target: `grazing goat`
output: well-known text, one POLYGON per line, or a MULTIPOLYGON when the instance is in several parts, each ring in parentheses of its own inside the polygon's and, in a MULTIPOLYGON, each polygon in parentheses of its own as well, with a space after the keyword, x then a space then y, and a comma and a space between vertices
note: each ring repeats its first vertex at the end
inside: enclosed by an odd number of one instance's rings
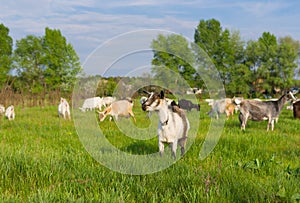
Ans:
POLYGON ((160 154, 162 157, 164 150, 164 143, 168 143, 171 144, 172 155, 174 159, 176 156, 177 144, 179 144, 181 148, 181 156, 183 156, 185 152, 185 147, 188 135, 189 126, 189 122, 186 116, 184 111, 177 106, 173 100, 171 103, 164 97, 164 93, 162 90, 159 94, 155 93, 151 92, 152 93, 146 92, 148 96, 147 100, 142 104, 143 111, 150 111, 148 112, 157 111, 159 119, 158 128, 158 145, 160 154))
POLYGON ((111 116, 110 119, 111 122, 113 116, 116 120, 118 120, 118 117, 121 116, 125 117, 129 117, 131 116, 134 120, 134 122, 136 122, 135 117, 132 110, 133 104, 133 102, 128 100, 119 100, 112 103, 101 112, 97 112, 99 113, 99 118, 100 122, 104 121, 104 119, 109 115, 111 116))
POLYGON ((115 100, 116 102, 116 98, 114 97, 109 97, 111 96, 107 97, 103 97, 102 99, 102 102, 103 106, 107 107, 108 106, 114 102, 115 100))
POLYGON ((249 119, 256 121, 268 120, 267 131, 268 131, 271 125, 271 127, 272 132, 274 129, 274 121, 278 119, 281 111, 283 107, 287 101, 292 99, 295 100, 295 98, 291 92, 286 92, 285 94, 281 96, 278 100, 274 101, 264 101, 248 100, 244 100, 240 102, 236 100, 235 102, 240 104, 240 113, 239 118, 241 125, 241 129, 244 131, 248 120, 249 119))
POLYGON ((300 118, 300 101, 296 101, 298 102, 293 103, 293 112, 294 118, 300 118))
POLYGON ((69 104, 66 99, 62 98, 61 97, 60 104, 58 106, 58 113, 59 117, 62 116, 65 120, 66 118, 71 119, 70 114, 70 108, 69 104))
POLYGON ((236 106, 232 103, 229 104, 227 104, 225 108, 225 114, 226 112, 227 121, 230 117, 231 115, 233 119, 234 112, 236 108, 236 106))
POLYGON ((210 111, 208 113, 209 116, 212 117, 213 117, 215 113, 216 116, 216 119, 219 119, 220 115, 221 114, 226 113, 226 106, 227 106, 232 103, 232 99, 228 98, 224 98, 226 99, 222 99, 213 101, 209 101, 211 105, 212 106, 210 111))
POLYGON ((198 111, 200 111, 200 106, 199 104, 195 104, 188 100, 182 99, 178 101, 178 104, 180 108, 185 109, 188 111, 190 111, 194 108, 198 111))
POLYGON ((101 109, 103 105, 104 106, 105 106, 103 102, 103 99, 99 97, 91 97, 93 98, 89 98, 85 99, 83 105, 79 109, 84 112, 88 110, 92 110, 96 108, 97 108, 101 109))
POLYGON ((9 121, 10 119, 10 121, 15 119, 15 115, 14 106, 12 105, 8 107, 7 108, 5 112, 6 119, 7 117, 9 121))
POLYGON ((5 107, 4 106, 0 104, 0 115, 4 114, 5 112, 5 107))

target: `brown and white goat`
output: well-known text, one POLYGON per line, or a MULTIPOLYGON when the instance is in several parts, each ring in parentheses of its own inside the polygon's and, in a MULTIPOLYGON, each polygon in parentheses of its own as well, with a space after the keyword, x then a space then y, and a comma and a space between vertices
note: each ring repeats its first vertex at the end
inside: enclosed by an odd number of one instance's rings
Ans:
MULTIPOLYGON (((285 94, 281 96, 278 100, 274 101, 264 101, 248 100, 244 100, 240 102, 240 113, 239 118, 241 125, 241 129, 244 130, 246 126, 248 119, 255 121, 257 121, 268 120, 267 131, 268 131, 271 125, 271 127, 272 132, 274 129, 274 121, 278 119, 282 109, 286 102, 292 99, 295 100, 295 98, 291 92, 286 92, 285 94)), ((238 105, 239 102, 236 101, 238 105)))
POLYGON ((119 100, 112 103, 101 112, 97 112, 99 113, 99 118, 100 122, 104 121, 104 120, 108 115, 112 116, 110 118, 110 122, 112 119, 114 116, 117 121, 119 116, 126 117, 133 117, 135 123, 136 121, 132 110, 133 106, 133 102, 128 100, 119 100))
POLYGON ((158 144, 160 155, 162 156, 164 149, 164 143, 168 143, 171 144, 172 155, 174 159, 176 156, 177 144, 179 144, 181 148, 181 156, 183 156, 185 152, 185 146, 187 139, 189 127, 189 122, 185 114, 185 112, 176 105, 174 101, 170 103, 164 95, 164 91, 161 91, 160 94, 151 92, 151 93, 145 92, 149 95, 147 99, 142 105, 143 111, 154 112, 152 111, 158 112, 159 121, 158 124, 158 144))

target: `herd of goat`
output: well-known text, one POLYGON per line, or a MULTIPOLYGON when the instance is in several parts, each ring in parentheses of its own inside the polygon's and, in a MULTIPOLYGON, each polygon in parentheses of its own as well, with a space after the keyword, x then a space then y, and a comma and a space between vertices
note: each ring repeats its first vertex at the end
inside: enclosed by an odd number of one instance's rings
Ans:
MULTIPOLYGON (((159 152, 161 156, 164 152, 164 143, 170 144, 172 156, 176 159, 176 152, 178 144, 181 148, 181 157, 185 152, 185 146, 187 139, 190 126, 186 113, 192 110, 193 108, 200 112, 200 105, 185 99, 180 99, 177 104, 174 100, 166 98, 163 91, 159 93, 149 92, 143 92, 148 96, 142 96, 140 99, 140 103, 143 111, 147 111, 150 117, 152 112, 157 112, 159 121, 157 131, 159 152)), ((292 92, 285 92, 279 99, 267 101, 262 101, 258 99, 251 100, 240 98, 226 98, 218 100, 207 99, 208 104, 212 109, 208 112, 209 116, 219 119, 220 115, 225 113, 228 119, 233 115, 235 111, 239 111, 239 117, 241 129, 244 131, 248 120, 259 121, 268 120, 267 130, 274 130, 274 122, 277 122, 280 114, 284 106, 288 101, 292 103, 295 118, 300 118, 300 101, 297 100, 292 92)), ((110 116, 110 121, 113 117, 117 120, 119 116, 132 117, 136 123, 134 114, 132 110, 133 106, 133 101, 129 98, 122 100, 117 100, 114 98, 95 98, 86 99, 80 109, 85 112, 87 109, 100 108, 105 107, 103 111, 99 112, 99 119, 101 123, 107 116, 110 116), (109 100, 108 104, 103 102, 109 100)))
MULTIPOLYGON (((185 99, 180 99, 177 104, 174 100, 166 98, 163 91, 159 93, 149 92, 144 92, 147 96, 140 97, 140 103, 143 111, 147 111, 150 117, 152 112, 157 112, 159 120, 157 133, 158 135, 158 145, 160 154, 162 155, 164 151, 164 143, 167 143, 171 145, 172 155, 176 159, 176 153, 177 145, 181 146, 181 155, 185 154, 185 143, 186 143, 190 126, 186 113, 194 109, 200 112, 200 105, 185 99)), ((240 128, 244 131, 248 120, 259 121, 268 120, 267 131, 271 128, 272 132, 274 129, 274 122, 277 122, 280 114, 284 106, 288 101, 292 104, 286 108, 293 109, 294 118, 300 118, 300 101, 298 101, 292 92, 285 92, 279 99, 267 101, 262 101, 258 99, 226 98, 217 100, 209 99, 205 100, 211 108, 207 115, 219 119, 220 114, 226 114, 227 119, 228 119, 235 114, 233 113, 239 111, 240 128)), ((82 105, 79 109, 84 112, 90 110, 99 109, 101 110, 104 106, 104 111, 98 111, 100 123, 109 115, 111 120, 113 116, 116 121, 120 117, 132 117, 135 123, 136 122, 133 110, 133 101, 129 98, 118 100, 114 97, 95 97, 91 98, 85 99, 82 105)), ((70 106, 66 99, 61 98, 58 108, 58 115, 66 119, 71 119, 70 106)), ((10 106, 5 109, 3 105, 0 105, 0 114, 4 114, 10 120, 14 120, 15 116, 14 106, 10 106)))

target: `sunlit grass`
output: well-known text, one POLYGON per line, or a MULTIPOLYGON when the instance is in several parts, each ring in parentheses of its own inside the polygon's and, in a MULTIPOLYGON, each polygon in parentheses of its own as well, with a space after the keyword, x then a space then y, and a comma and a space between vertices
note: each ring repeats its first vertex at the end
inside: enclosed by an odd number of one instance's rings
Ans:
MULTIPOLYGON (((173 165, 163 171, 146 175, 126 175, 109 170, 92 158, 81 143, 74 127, 74 122, 60 119, 57 115, 57 107, 35 108, 16 109, 16 119, 10 122, 2 117, 0 119, 0 171, 1 175, 0 190, 1 201, 16 202, 65 202, 69 201, 126 202, 286 202, 300 201, 300 120, 292 119, 292 112, 284 109, 274 131, 266 132, 267 122, 248 122, 245 133, 240 130, 237 115, 226 122, 220 139, 214 150, 202 161, 198 158, 204 140, 209 129, 210 119, 205 113, 210 109, 205 103, 201 103, 200 123, 196 139, 185 156, 173 165)), ((154 136, 148 140, 138 140, 127 136, 118 130, 115 123, 107 120, 98 124, 103 131, 107 139, 117 148, 128 153, 137 154, 146 154, 158 152, 156 133, 156 118, 153 114, 153 120, 154 136)), ((148 127, 151 123, 136 101, 134 111, 137 121, 134 125, 142 129, 148 127)), ((197 112, 194 110, 188 114, 192 125, 197 119, 197 112)), ((121 119, 120 123, 130 126, 132 120, 121 119)), ((134 136, 143 136, 142 132, 134 136)))

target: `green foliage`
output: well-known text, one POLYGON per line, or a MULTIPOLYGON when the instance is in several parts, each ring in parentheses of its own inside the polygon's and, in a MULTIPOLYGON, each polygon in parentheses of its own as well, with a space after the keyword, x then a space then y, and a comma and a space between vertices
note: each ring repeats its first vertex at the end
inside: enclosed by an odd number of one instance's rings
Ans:
POLYGON ((80 65, 79 58, 76 53, 71 44, 67 43, 66 39, 59 30, 52 30, 49 28, 45 28, 45 35, 43 39, 43 47, 45 54, 45 81, 49 89, 61 89, 66 91, 71 89, 76 79, 76 75, 82 70, 80 65))
POLYGON ((195 30, 194 39, 195 43, 205 51, 211 59, 215 65, 223 81, 224 85, 228 79, 228 67, 233 64, 230 61, 231 56, 229 53, 229 42, 230 34, 228 30, 223 31, 220 22, 214 19, 204 21, 206 20, 200 20, 199 24, 195 30))
POLYGON ((192 51, 188 42, 185 38, 179 35, 172 34, 168 36, 158 35, 157 39, 153 40, 151 47, 154 51, 154 56, 152 61, 153 69, 152 69, 155 76, 158 80, 165 82, 164 86, 168 86, 171 84, 175 87, 180 86, 179 81, 176 76, 174 78, 174 73, 180 74, 188 83, 192 87, 202 85, 201 80, 195 80, 196 78, 198 79, 196 71, 192 66, 195 61, 192 51), (165 71, 165 68, 167 68, 172 71, 165 71))
POLYGON ((264 32, 257 42, 252 41, 248 43, 246 54, 247 56, 247 63, 252 69, 254 73, 253 81, 255 81, 253 89, 256 91, 261 92, 265 91, 269 94, 273 94, 276 89, 286 90, 292 85, 292 81, 294 77, 294 73, 297 66, 296 62, 298 57, 297 54, 297 49, 292 45, 290 43, 280 39, 278 44, 275 36, 269 33, 264 32))
POLYGON ((3 83, 5 83, 7 81, 7 77, 9 72, 11 69, 11 65, 12 61, 11 57, 12 53, 13 41, 11 37, 9 35, 9 28, 6 27, 2 24, 0 24, 0 88, 2 87, 3 83))
POLYGON ((42 38, 31 35, 26 36, 28 37, 16 41, 16 48, 14 51, 14 58, 15 64, 19 77, 23 84, 23 90, 28 91, 32 93, 38 93, 42 91, 45 83, 44 78, 44 67, 45 69, 44 60, 44 53, 42 45, 42 38))
POLYGON ((16 42, 16 48, 14 51, 14 65, 17 71, 19 78, 23 84, 23 88, 20 89, 24 92, 37 93, 44 91, 62 90, 60 91, 70 92, 72 89, 78 73, 80 73, 81 69, 79 58, 72 46, 61 33, 59 30, 53 30, 46 27, 44 37, 38 37, 30 35, 16 42))
POLYGON ((300 45, 299 42, 295 41, 289 37, 277 39, 274 35, 265 31, 257 41, 249 41, 246 43, 241 40, 240 34, 237 30, 231 32, 227 29, 222 29, 220 22, 214 19, 209 20, 200 20, 194 35, 194 42, 204 51, 199 53, 199 50, 188 44, 187 40, 179 35, 172 35, 166 36, 160 35, 152 42, 151 46, 154 50, 154 56, 152 62, 154 76, 160 80, 165 82, 164 86, 180 86, 177 79, 173 74, 178 73, 193 87, 202 87, 203 83, 199 74, 193 67, 194 62, 203 67, 203 70, 209 71, 209 65, 207 56, 203 52, 207 54, 217 69, 221 78, 227 94, 232 96, 236 94, 247 97, 251 97, 253 92, 257 96, 264 94, 276 94, 280 91, 286 90, 295 84, 294 79, 300 45), (165 67, 169 68, 173 73, 169 71, 165 71, 165 67))
POLYGON ((234 32, 230 33, 227 29, 223 30, 219 21, 213 19, 209 20, 201 20, 195 31, 194 37, 195 43, 203 49, 209 56, 218 70, 223 81, 227 94, 232 95, 236 94, 251 95, 249 91, 254 92, 270 94, 277 94, 276 90, 285 90, 291 87, 297 66, 298 52, 300 47, 299 42, 295 41, 288 37, 277 40, 276 37, 268 32, 264 32, 258 41, 249 41, 246 46, 240 37, 239 32, 234 32))
POLYGON ((236 64, 232 66, 231 65, 229 74, 230 74, 229 78, 230 82, 225 86, 226 88, 227 94, 231 94, 233 95, 237 94, 247 96, 245 97, 249 97, 250 90, 252 78, 251 79, 252 74, 248 67, 246 65, 242 64, 236 64))

